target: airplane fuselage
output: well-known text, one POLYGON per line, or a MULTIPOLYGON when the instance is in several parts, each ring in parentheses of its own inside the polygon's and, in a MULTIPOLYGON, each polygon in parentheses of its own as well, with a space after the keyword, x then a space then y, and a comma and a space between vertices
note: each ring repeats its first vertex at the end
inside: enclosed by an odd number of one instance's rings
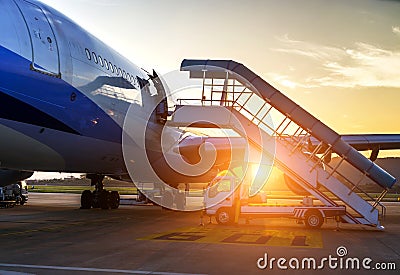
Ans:
MULTIPOLYGON (((153 133, 158 133, 162 127, 153 115, 154 109, 164 95, 155 88, 148 74, 57 11, 37 1, 12 0, 0 0, 0 134, 0 167, 17 170, 95 173, 106 175, 125 175, 126 171, 121 147, 123 126, 128 108, 132 108, 138 119, 146 120, 153 133)), ((157 134, 146 138, 158 139, 157 134)), ((160 148, 150 148, 156 152, 160 148)), ((140 160, 144 156, 137 156, 140 160)), ((137 180, 141 180, 139 174, 137 180)))

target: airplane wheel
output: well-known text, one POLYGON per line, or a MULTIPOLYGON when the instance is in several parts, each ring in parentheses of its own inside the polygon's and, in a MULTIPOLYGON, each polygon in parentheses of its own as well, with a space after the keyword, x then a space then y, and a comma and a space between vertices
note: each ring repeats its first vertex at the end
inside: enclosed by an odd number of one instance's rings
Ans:
POLYGON ((230 209, 226 208, 219 208, 216 214, 216 220, 218 224, 222 225, 226 225, 233 224, 234 220, 234 216, 232 211, 230 209))
POLYGON ((120 203, 120 196, 118 192, 116 191, 112 191, 110 195, 110 208, 113 209, 117 209, 119 207, 120 203))
POLYGON ((183 193, 179 193, 175 196, 175 200, 176 204, 178 210, 184 210, 186 205, 186 198, 185 193, 181 192, 183 193))
POLYGON ((102 190, 99 195, 98 201, 99 199, 99 204, 100 208, 105 210, 109 209, 110 202, 109 204, 110 198, 111 196, 109 192, 105 190, 102 190))
POLYGON ((310 229, 317 229, 321 227, 323 223, 323 218, 321 213, 317 210, 308 210, 305 215, 305 226, 310 229))
POLYGON ((147 200, 147 198, 142 192, 138 190, 137 201, 138 202, 143 202, 147 200))
POLYGON ((89 190, 84 190, 81 196, 81 208, 84 209, 90 209, 92 207, 93 199, 92 192, 89 190))
POLYGON ((162 197, 162 206, 169 209, 172 209, 173 205, 173 201, 174 201, 172 192, 168 191, 165 191, 162 197))

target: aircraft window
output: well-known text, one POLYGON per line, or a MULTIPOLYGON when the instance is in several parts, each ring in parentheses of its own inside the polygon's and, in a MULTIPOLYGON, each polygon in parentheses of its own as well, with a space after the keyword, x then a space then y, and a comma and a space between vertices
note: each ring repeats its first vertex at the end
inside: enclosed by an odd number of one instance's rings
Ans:
POLYGON ((127 73, 127 79, 130 83, 131 81, 131 77, 129 73, 127 73))
POLYGON ((103 68, 104 66, 104 65, 102 57, 99 55, 98 57, 99 63, 103 68))
POLYGON ((123 76, 126 80, 126 73, 124 69, 123 72, 123 76))
POLYGON ((114 65, 114 69, 116 74, 119 75, 119 73, 118 69, 116 65, 114 65))
POLYGON ((118 70, 119 75, 123 76, 122 75, 122 71, 120 67, 118 70))
POLYGON ((109 63, 110 68, 112 72, 113 74, 114 72, 114 68, 112 63, 110 61, 109 63))
POLYGON ((104 64, 107 70, 109 70, 109 65, 107 60, 105 58, 104 60, 104 64))
POLYGON ((97 56, 95 52, 92 52, 94 62, 97 64, 98 62, 97 56))
POLYGON ((89 59, 87 60, 91 60, 91 54, 89 50, 89 49, 86 48, 85 50, 87 58, 89 59))
POLYGON ((136 76, 132 75, 132 83, 134 86, 137 85, 137 80, 136 76))

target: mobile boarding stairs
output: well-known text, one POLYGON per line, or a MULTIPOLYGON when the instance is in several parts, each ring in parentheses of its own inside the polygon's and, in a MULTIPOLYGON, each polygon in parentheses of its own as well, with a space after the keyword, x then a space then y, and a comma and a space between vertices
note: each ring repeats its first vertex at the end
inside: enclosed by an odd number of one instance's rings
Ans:
MULTIPOLYGON (((177 105, 170 122, 174 126, 186 126, 195 121, 204 121, 211 117, 218 120, 218 124, 234 130, 242 136, 247 138, 252 147, 269 156, 275 156, 274 164, 300 186, 326 206, 338 206, 338 201, 346 205, 346 214, 341 216, 341 220, 348 223, 370 225, 382 229, 381 221, 386 211, 381 201, 396 181, 394 177, 378 166, 341 139, 340 135, 309 113, 242 64, 233 61, 219 60, 184 60, 181 65, 181 71, 188 71, 191 78, 203 79, 202 97, 196 100, 201 103, 197 105, 177 105), (368 178, 382 189, 382 193, 377 198, 373 198, 358 186, 364 178, 368 178), (360 171, 361 179, 355 180, 343 172, 346 169, 340 169, 344 164, 360 171), (262 146, 261 139, 275 138, 275 146, 262 146), (306 141, 311 138, 317 140, 319 144, 310 151, 306 141), (340 160, 331 165, 327 156, 334 153, 340 160), (280 117, 279 121, 272 126, 270 119, 271 114, 275 117, 280 117), (321 191, 321 185, 330 192, 321 191)), ((200 123, 196 126, 208 128, 213 126, 206 123, 200 123)))

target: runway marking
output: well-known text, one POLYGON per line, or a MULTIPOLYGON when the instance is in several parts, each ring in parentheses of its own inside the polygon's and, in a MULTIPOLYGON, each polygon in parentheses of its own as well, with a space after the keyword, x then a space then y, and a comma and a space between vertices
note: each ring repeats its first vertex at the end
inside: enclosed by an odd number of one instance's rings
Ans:
POLYGON ((153 271, 135 270, 131 270, 109 269, 94 268, 74 267, 56 266, 36 265, 14 264, 10 264, 0 263, 0 267, 16 268, 37 269, 55 270, 68 271, 78 271, 87 272, 112 273, 133 274, 137 274, 160 275, 204 275, 206 274, 201 274, 195 273, 197 274, 186 273, 164 272, 153 271))
POLYGON ((233 227, 209 226, 207 227, 187 227, 156 234, 137 239, 141 240, 180 242, 209 243, 226 244, 235 244, 244 245, 293 247, 312 248, 323 248, 322 236, 321 233, 317 231, 295 230, 277 230, 257 229, 245 227, 233 227))

